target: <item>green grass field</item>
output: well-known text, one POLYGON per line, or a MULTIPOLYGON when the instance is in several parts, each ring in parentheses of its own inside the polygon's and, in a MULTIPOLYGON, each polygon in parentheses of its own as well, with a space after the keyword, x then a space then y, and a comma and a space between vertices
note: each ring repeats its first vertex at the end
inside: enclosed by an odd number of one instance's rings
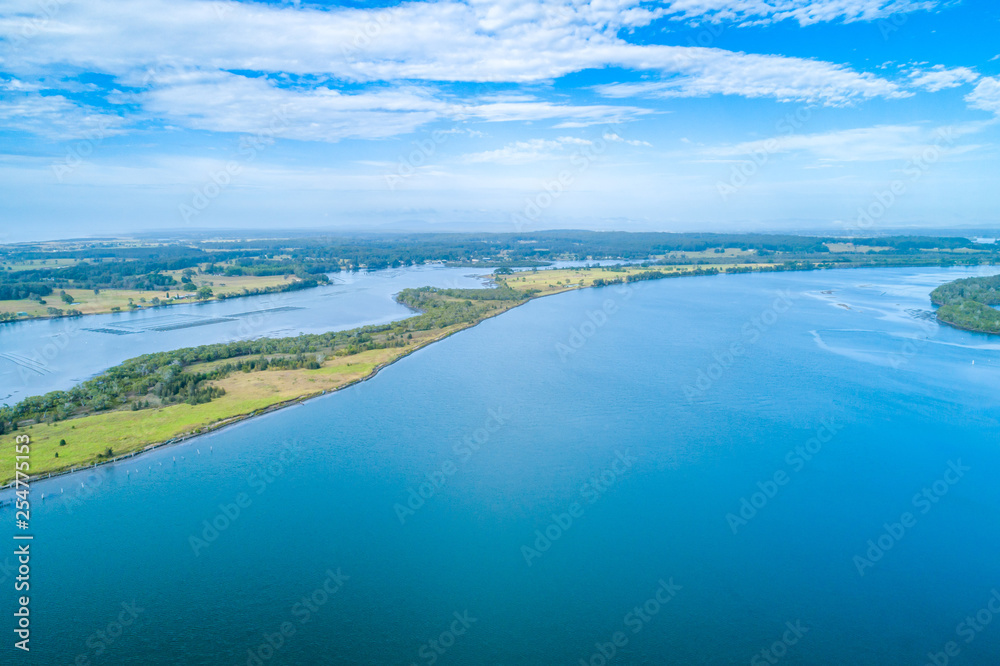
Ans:
POLYGON ((592 286, 596 279, 610 280, 618 277, 627 276, 654 270, 669 273, 673 272, 681 274, 704 268, 715 268, 721 270, 750 266, 757 268, 767 268, 772 265, 765 263, 751 264, 736 261, 731 263, 704 265, 657 265, 646 268, 638 266, 630 266, 612 271, 596 268, 542 269, 535 271, 518 271, 513 274, 499 277, 516 289, 540 289, 543 295, 592 286))
MULTIPOLYGON (((296 276, 231 276, 207 275, 198 273, 192 276, 192 281, 197 287, 209 286, 216 295, 221 294, 233 295, 242 293, 243 289, 258 289, 284 285, 293 282, 300 281, 296 276)), ((165 271, 163 275, 170 275, 180 283, 182 276, 182 271, 165 271)), ((185 293, 178 288, 176 293, 185 293)), ((172 295, 175 290, 171 290, 172 295)))
MULTIPOLYGON (((135 411, 128 409, 92 414, 50 424, 42 423, 22 427, 17 433, 30 435, 32 443, 32 475, 64 470, 107 460, 106 449, 111 448, 112 457, 128 454, 165 441, 207 430, 280 403, 337 389, 368 377, 379 368, 416 349, 476 323, 468 322, 424 331, 414 331, 404 347, 390 347, 341 356, 329 356, 318 369, 272 369, 249 372, 234 372, 210 383, 225 389, 225 395, 199 405, 177 404, 135 411)), ((595 279, 610 279, 651 270, 684 273, 696 270, 697 266, 628 267, 618 271, 594 269, 567 269, 526 271, 494 278, 519 290, 535 289, 542 296, 592 286, 595 279)), ((235 359, 189 365, 184 372, 206 372, 235 359)), ((497 301, 496 308, 482 316, 496 316, 518 303, 513 301, 497 301)), ((0 472, 0 482, 7 483, 12 477, 13 463, 0 472)), ((261 358, 259 354, 239 358, 244 361, 261 358)))
MULTIPOLYGON (((213 383, 225 389, 226 395, 200 405, 176 404, 154 409, 110 411, 48 424, 37 424, 22 428, 14 434, 28 435, 31 440, 31 476, 88 465, 107 460, 106 451, 111 448, 113 457, 128 454, 165 441, 207 430, 283 402, 340 388, 367 377, 380 368, 417 348, 441 338, 466 326, 453 326, 415 335, 406 347, 379 349, 328 359, 319 369, 267 370, 247 373, 237 372, 213 383)), ((11 459, 0 474, 0 483, 8 483, 13 477, 13 453, 4 452, 11 459)))
MULTIPOLYGON (((64 310, 75 309, 86 315, 111 313, 115 307, 122 311, 130 310, 130 301, 139 308, 152 307, 152 298, 159 298, 162 305, 194 302, 193 292, 182 290, 179 286, 168 291, 171 296, 185 296, 180 300, 166 300, 166 292, 147 290, 104 289, 96 294, 91 289, 65 289, 66 293, 74 298, 74 303, 66 304, 57 292, 44 297, 45 305, 33 300, 0 300, 0 312, 25 313, 31 317, 50 317, 46 308, 54 307, 64 310)), ((284 285, 300 280, 296 277, 286 278, 279 276, 239 276, 229 277, 197 275, 191 279, 196 286, 210 286, 215 296, 222 295, 228 296, 242 294, 243 289, 259 289, 284 285)), ((180 281, 180 271, 176 276, 180 281)))

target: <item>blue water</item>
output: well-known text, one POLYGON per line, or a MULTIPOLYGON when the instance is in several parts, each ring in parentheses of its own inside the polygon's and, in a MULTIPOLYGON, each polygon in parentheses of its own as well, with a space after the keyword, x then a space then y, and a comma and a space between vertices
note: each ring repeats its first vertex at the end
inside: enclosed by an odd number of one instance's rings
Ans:
POLYGON ((448 268, 437 264, 369 272, 344 272, 331 275, 332 284, 305 290, 199 303, 183 304, 103 315, 25 321, 0 325, 0 403, 14 404, 25 397, 68 388, 108 368, 142 354, 204 344, 261 337, 278 337, 345 329, 383 323, 411 316, 413 312, 393 299, 398 292, 409 287, 431 286, 453 288, 480 288, 483 284, 482 276, 490 272, 489 268, 448 268))
MULTIPOLYGON (((963 269, 869 269, 678 279, 580 291, 534 301, 413 354, 360 385, 92 473, 52 479, 33 488, 32 664, 160 664, 432 664, 602 664, 602 650, 620 664, 747 664, 764 649, 782 664, 922 664, 953 640, 954 664, 993 664, 1000 653, 1000 621, 987 609, 973 629, 959 624, 985 607, 1000 584, 1000 427, 1000 345, 996 338, 941 327, 926 318, 933 286, 975 272, 963 269), (430 477, 440 484, 411 514, 398 508, 430 477), (889 548, 869 566, 857 562, 879 538, 889 548), (243 500, 238 518, 229 520, 220 507, 243 500), (759 507, 735 524, 744 498, 759 507), (216 521, 222 530, 206 534, 204 521, 216 521)), ((4 610, 11 609, 10 578, 2 582, 4 610)))

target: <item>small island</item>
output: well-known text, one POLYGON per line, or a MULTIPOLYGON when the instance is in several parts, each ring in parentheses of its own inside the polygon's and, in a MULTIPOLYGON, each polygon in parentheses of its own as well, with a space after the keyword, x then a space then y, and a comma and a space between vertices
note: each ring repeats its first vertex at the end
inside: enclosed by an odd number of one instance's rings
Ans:
POLYGON ((936 288, 930 295, 932 302, 939 306, 936 314, 940 322, 965 330, 993 334, 1000 334, 1000 312, 993 306, 1000 305, 1000 275, 959 279, 936 288))

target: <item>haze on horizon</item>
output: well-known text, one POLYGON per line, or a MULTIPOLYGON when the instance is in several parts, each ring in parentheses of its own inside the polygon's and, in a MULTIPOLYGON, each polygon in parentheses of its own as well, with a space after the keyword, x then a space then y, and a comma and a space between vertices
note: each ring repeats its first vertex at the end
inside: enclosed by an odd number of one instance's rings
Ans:
POLYGON ((125 4, 99 0, 9 0, 0 11, 0 243, 165 229, 481 230, 524 231, 559 228, 683 231, 794 231, 882 233, 896 229, 996 229, 1000 94, 1000 6, 986 0, 709 0, 582 2, 479 0, 431 2, 338 3, 138 0, 125 4))

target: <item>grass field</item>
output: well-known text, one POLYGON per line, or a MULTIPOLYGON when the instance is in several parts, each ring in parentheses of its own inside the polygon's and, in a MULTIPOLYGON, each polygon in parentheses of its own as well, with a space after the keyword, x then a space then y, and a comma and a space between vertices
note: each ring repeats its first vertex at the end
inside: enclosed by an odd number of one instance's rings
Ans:
POLYGON ((13 271, 32 270, 47 268, 63 267, 76 265, 81 260, 68 258, 43 259, 26 260, 21 262, 12 262, 0 261, 0 270, 9 270, 13 271))
MULTIPOLYGON (((371 350, 348 356, 333 357, 324 362, 319 369, 269 370, 248 373, 236 372, 213 383, 225 389, 226 395, 199 405, 179 404, 139 411, 121 410, 80 417, 51 424, 38 424, 21 428, 17 434, 27 434, 31 440, 31 476, 83 466, 107 460, 106 452, 109 447, 115 457, 139 451, 149 446, 199 432, 204 432, 280 403, 340 388, 369 376, 379 368, 420 347, 450 334, 465 326, 454 326, 415 335, 406 347, 371 350)), ((12 480, 11 463, 0 472, 0 484, 12 480)), ((212 364, 200 364, 190 368, 201 369, 212 364)))
MULTIPOLYGON (((24 313, 32 317, 50 317, 46 308, 54 307, 64 310, 75 309, 86 315, 110 313, 116 307, 123 311, 130 310, 130 301, 140 308, 153 306, 150 301, 155 297, 161 300, 162 304, 189 303, 195 300, 190 291, 182 291, 179 286, 168 291, 103 289, 97 295, 90 289, 65 289, 66 293, 74 298, 74 303, 66 304, 57 292, 44 297, 45 305, 33 300, 0 300, 0 312, 24 313), (166 293, 188 297, 180 300, 166 300, 166 293)), ((195 275, 191 281, 198 287, 206 285, 211 287, 215 295, 241 295, 244 289, 258 289, 283 285, 300 280, 295 277, 285 278, 281 276, 240 276, 230 277, 195 275)), ((178 271, 175 279, 181 280, 178 271)))
POLYGON ((885 251, 891 251, 893 248, 885 246, 864 246, 866 245, 857 246, 850 242, 835 243, 831 242, 826 244, 831 253, 875 253, 885 251))
MULTIPOLYGON (((215 294, 237 294, 242 293, 243 289, 258 289, 283 285, 300 280, 294 276, 228 276, 196 274, 191 278, 196 287, 209 286, 215 294)), ((165 271, 164 275, 171 275, 177 282, 181 281, 182 271, 165 271)), ((184 293, 177 288, 177 293, 184 293)))
POLYGON ((500 276, 512 287, 520 290, 529 289, 539 289, 546 293, 556 293, 567 290, 592 286, 596 279, 608 280, 653 270, 669 273, 673 272, 681 274, 704 268, 716 268, 722 270, 746 266, 767 267, 771 264, 749 264, 737 262, 722 264, 702 265, 657 265, 646 268, 638 266, 630 266, 612 271, 599 268, 543 269, 536 271, 516 271, 512 275, 500 276))
POLYGON ((164 298, 163 292, 131 290, 102 290, 96 295, 93 290, 75 289, 66 289, 67 294, 73 297, 75 302, 71 304, 65 303, 57 292, 45 297, 46 305, 30 300, 14 300, 0 301, 0 312, 25 312, 31 316, 47 317, 47 307, 55 307, 63 310, 74 309, 80 310, 84 314, 110 313, 113 307, 117 307, 124 311, 129 309, 129 298, 139 306, 148 305, 148 301, 155 297, 164 298), (146 299, 146 304, 141 303, 140 299, 146 299))
POLYGON ((693 259, 713 259, 717 260, 721 258, 739 260, 756 254, 756 250, 744 250, 737 248, 725 248, 723 252, 717 252, 713 249, 701 251, 683 251, 671 252, 665 255, 661 255, 657 258, 693 259))

